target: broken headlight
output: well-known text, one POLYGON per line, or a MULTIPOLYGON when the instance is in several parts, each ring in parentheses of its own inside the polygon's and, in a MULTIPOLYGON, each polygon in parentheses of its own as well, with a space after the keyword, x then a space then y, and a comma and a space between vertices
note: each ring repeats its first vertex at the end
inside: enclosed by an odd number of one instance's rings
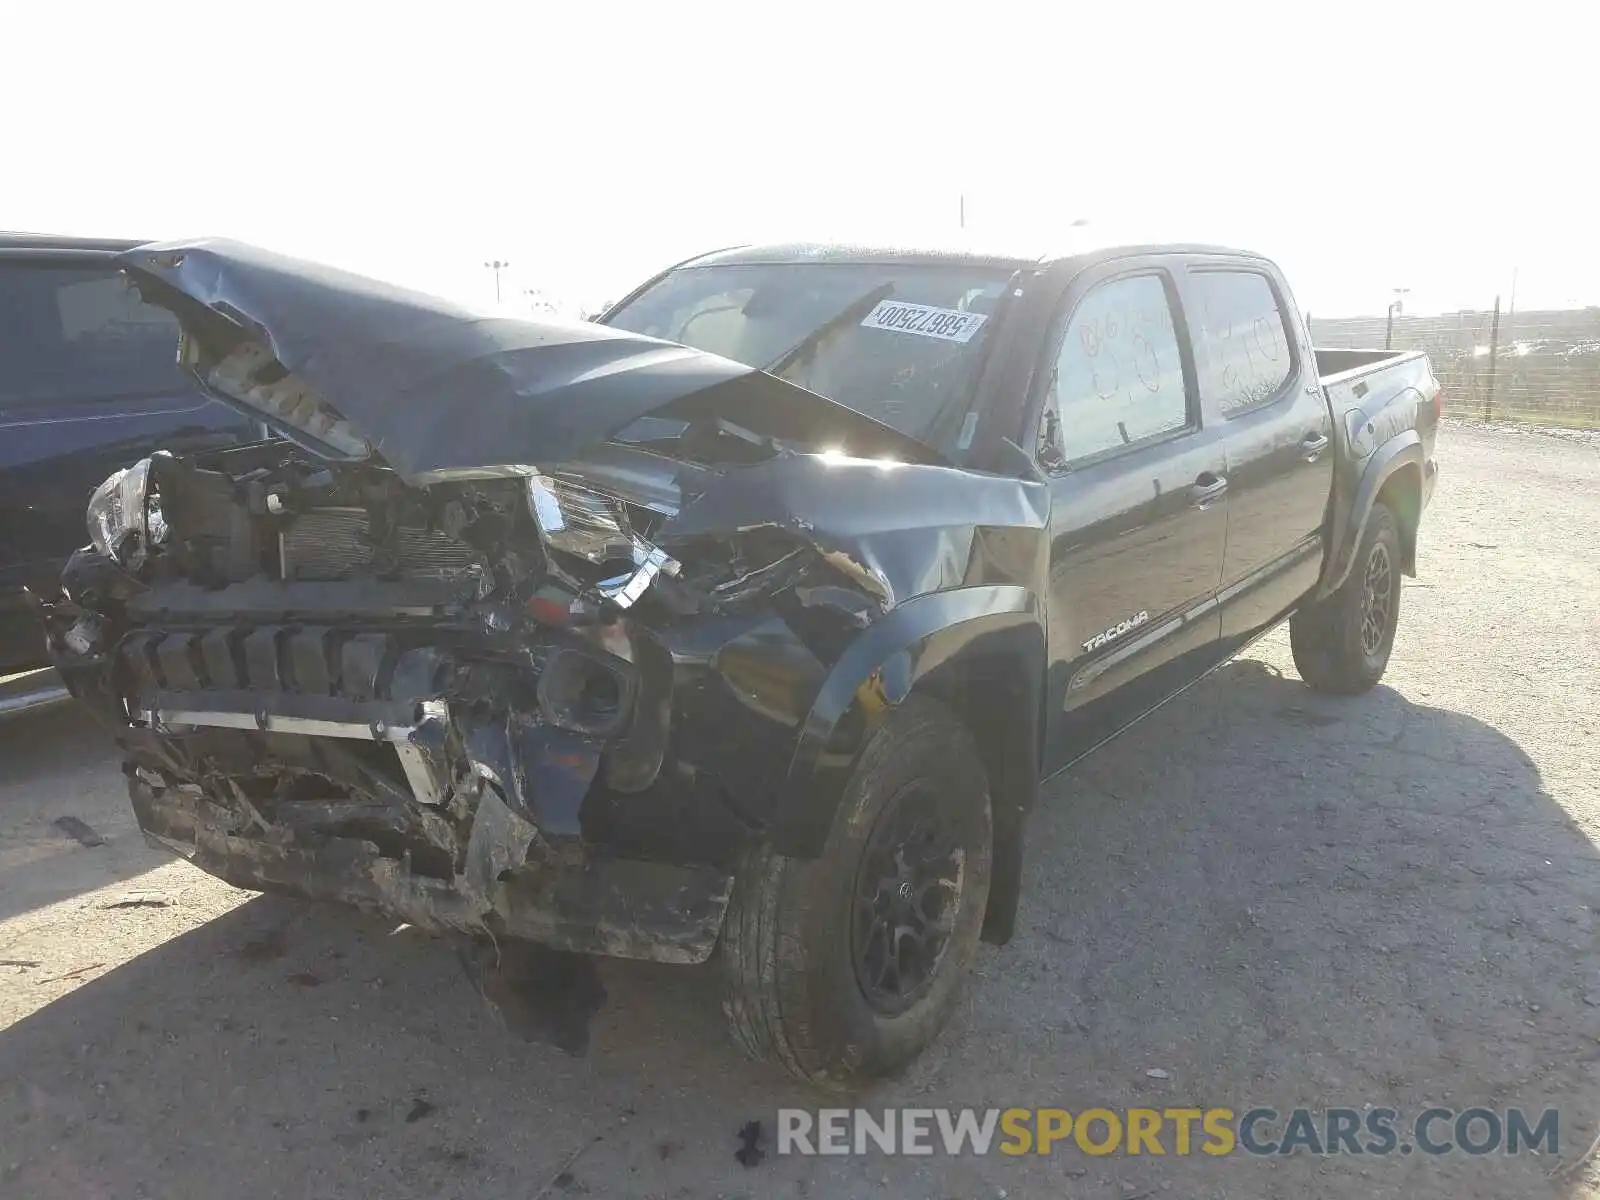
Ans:
POLYGON ((153 459, 145 458, 131 466, 115 472, 94 490, 86 510, 86 522, 91 543, 97 551, 122 565, 135 568, 141 564, 150 547, 162 544, 167 540, 168 530, 161 508, 159 495, 151 485, 150 474, 153 459))
POLYGON ((622 501, 562 479, 536 473, 527 478, 530 503, 544 541, 549 547, 577 556, 595 565, 632 555, 633 538, 622 501))
POLYGON ((527 480, 530 507, 547 548, 571 555, 596 566, 626 566, 622 573, 605 577, 592 584, 596 593, 622 608, 629 607, 640 597, 659 573, 676 574, 680 566, 663 552, 632 531, 623 501, 572 481, 535 472, 527 480))

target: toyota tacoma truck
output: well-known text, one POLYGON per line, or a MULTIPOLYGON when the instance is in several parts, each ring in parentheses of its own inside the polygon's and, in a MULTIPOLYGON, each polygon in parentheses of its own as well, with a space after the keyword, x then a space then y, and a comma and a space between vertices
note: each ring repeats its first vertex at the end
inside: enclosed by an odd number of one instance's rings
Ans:
POLYGON ((684 964, 719 958, 731 1031, 748 1051, 822 1087, 845 1088, 899 1071, 936 1035, 981 939, 1005 943, 1015 927, 1028 812, 1046 781, 1287 618, 1296 666, 1311 688, 1352 695, 1384 674, 1434 475, 1440 389, 1423 354, 1317 353, 1279 269, 1256 254, 1199 246, 1126 247, 1048 259, 798 245, 729 249, 666 270, 587 325, 483 317, 435 299, 225 240, 143 246, 119 257, 137 291, 182 325, 181 361, 198 386, 277 436, 205 454, 156 454, 106 479, 87 504, 91 544, 70 562, 46 619, 55 660, 72 691, 115 729, 137 817, 148 836, 236 886, 349 902, 436 930, 684 964))

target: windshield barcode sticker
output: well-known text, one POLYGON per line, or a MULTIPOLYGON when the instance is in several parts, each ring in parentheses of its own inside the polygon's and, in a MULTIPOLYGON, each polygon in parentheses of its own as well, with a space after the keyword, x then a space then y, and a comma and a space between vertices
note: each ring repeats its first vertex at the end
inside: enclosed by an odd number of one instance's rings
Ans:
POLYGON ((963 343, 968 342, 987 319, 987 315, 884 299, 861 321, 861 327, 886 330, 963 343))

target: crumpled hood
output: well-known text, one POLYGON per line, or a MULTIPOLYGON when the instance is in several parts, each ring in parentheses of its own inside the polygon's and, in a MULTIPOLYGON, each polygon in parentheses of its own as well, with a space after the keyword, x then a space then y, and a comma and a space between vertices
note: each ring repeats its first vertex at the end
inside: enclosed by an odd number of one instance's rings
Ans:
POLYGON ((645 415, 724 416, 755 432, 817 445, 836 444, 857 455, 888 455, 909 461, 938 461, 928 447, 844 406, 740 363, 671 343, 589 323, 523 320, 476 313, 445 300, 226 239, 145 244, 118 257, 145 298, 176 313, 187 334, 186 363, 209 393, 322 455, 344 459, 379 457, 410 483, 574 460, 582 451, 645 415))

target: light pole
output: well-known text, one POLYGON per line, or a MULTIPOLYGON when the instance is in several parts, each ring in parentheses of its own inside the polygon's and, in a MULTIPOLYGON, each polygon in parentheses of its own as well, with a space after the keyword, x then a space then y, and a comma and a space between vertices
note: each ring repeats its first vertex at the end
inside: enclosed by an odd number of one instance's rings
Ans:
POLYGON ((495 275, 496 303, 501 303, 501 295, 500 272, 512 265, 507 261, 495 259, 483 264, 485 268, 494 270, 495 275))
POLYGON ((1393 291, 1395 298, 1388 306, 1386 324, 1385 351, 1392 349, 1392 336, 1394 316, 1398 312, 1403 312, 1403 295, 1410 293, 1408 288, 1394 288, 1393 291))

